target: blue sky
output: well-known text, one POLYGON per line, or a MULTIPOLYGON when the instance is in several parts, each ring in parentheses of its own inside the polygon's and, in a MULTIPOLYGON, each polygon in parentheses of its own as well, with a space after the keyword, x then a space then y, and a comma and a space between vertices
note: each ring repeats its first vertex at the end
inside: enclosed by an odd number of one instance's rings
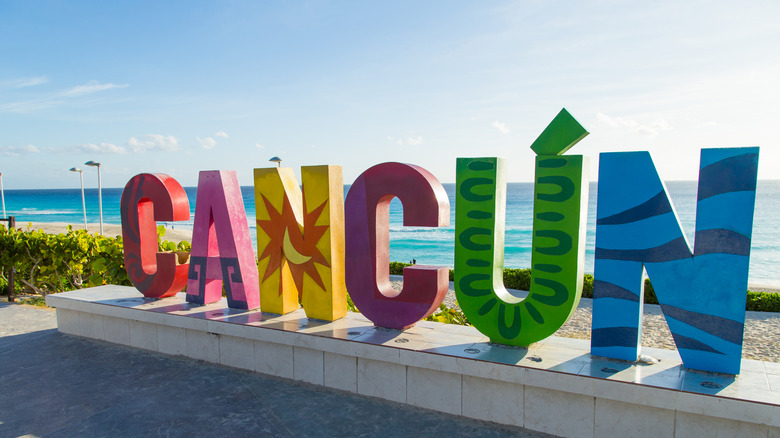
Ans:
POLYGON ((599 151, 650 150, 663 179, 696 179, 701 147, 761 146, 759 178, 780 179, 779 129, 780 75, 780 2, 662 1, 657 2, 467 1, 156 2, 40 1, 0 0, 0 168, 6 189, 78 187, 78 177, 66 170, 90 160, 102 161, 104 187, 122 187, 135 173, 167 172, 186 186, 195 186, 199 170, 237 169, 241 185, 252 185, 252 168, 269 166, 268 158, 279 155, 287 166, 340 164, 349 183, 371 165, 387 161, 409 162, 427 168, 443 182, 453 182, 456 157, 499 156, 509 159, 509 181, 532 181, 534 156, 528 146, 563 106, 592 133, 568 153, 590 155, 594 180, 599 151))

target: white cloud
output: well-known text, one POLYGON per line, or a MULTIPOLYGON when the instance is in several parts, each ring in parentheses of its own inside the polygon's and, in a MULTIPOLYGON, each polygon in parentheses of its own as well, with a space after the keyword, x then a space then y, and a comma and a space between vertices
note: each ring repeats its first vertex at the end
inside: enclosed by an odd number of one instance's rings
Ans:
POLYGON ((171 135, 151 134, 129 138, 124 146, 106 142, 96 143, 87 143, 64 149, 59 149, 58 152, 65 153, 79 152, 116 155, 123 155, 127 154, 131 151, 134 153, 143 153, 156 150, 163 151, 175 151, 179 150, 179 140, 175 137, 171 135))
POLYGON ((25 146, 0 146, 0 154, 13 157, 25 154, 41 152, 36 146, 30 144, 25 146))
POLYGON ((507 134, 511 131, 510 130, 504 123, 498 121, 495 121, 491 122, 491 126, 492 126, 498 130, 503 134, 507 134))
POLYGON ((37 99, 25 101, 13 102, 4 104, 0 104, 0 111, 24 114, 40 110, 44 110, 62 105, 64 102, 63 100, 49 99, 37 99))
POLYGON ((635 132, 648 137, 654 137, 663 131, 667 131, 674 128, 664 119, 657 119, 648 125, 642 124, 635 120, 618 117, 612 117, 600 112, 597 115, 597 119, 602 123, 613 128, 628 128, 631 132, 635 132))
POLYGON ((616 117, 611 117, 603 113, 599 112, 597 115, 597 119, 601 122, 609 126, 614 127, 625 127, 636 128, 639 124, 633 120, 616 117))
POLYGON ((145 152, 151 150, 174 151, 179 150, 179 140, 172 135, 148 134, 138 138, 132 137, 127 141, 127 145, 135 152, 145 152))
POLYGON ((39 85, 49 82, 49 79, 45 76, 41 76, 37 77, 24 78, 9 80, 0 82, 0 87, 7 88, 21 88, 39 85))
POLYGON ((649 137, 653 137, 657 135, 658 135, 658 131, 649 127, 645 126, 639 126, 636 130, 636 132, 644 136, 649 137))
POLYGON ((127 154, 127 150, 125 147, 116 145, 111 143, 98 143, 100 144, 87 143, 75 147, 72 149, 78 152, 82 152, 102 154, 107 154, 122 155, 127 154))
MULTIPOLYGON (((91 81, 86 84, 77 86, 37 98, 0 104, 0 112, 27 113, 58 107, 67 104, 70 99, 103 91, 116 88, 124 88, 130 86, 127 84, 116 84, 110 83, 102 84, 96 81, 91 81)), ((44 77, 36 77, 9 81, 0 82, 0 88, 8 87, 15 88, 21 88, 33 86, 48 82, 48 78, 44 77)))
POLYGON ((199 143, 203 149, 207 149, 208 150, 213 149, 216 145, 216 140, 215 140, 211 137, 207 137, 203 139, 199 138, 201 137, 196 137, 196 139, 199 143))
POLYGON ((222 138, 229 138, 229 135, 225 131, 221 130, 217 132, 212 136, 214 137, 210 136, 204 138, 196 137, 196 140, 200 145, 203 149, 209 150, 213 149, 217 144, 217 140, 213 137, 222 138))
POLYGON ((395 143, 400 146, 407 145, 419 145, 423 143, 423 139, 421 136, 413 137, 408 137, 405 139, 401 138, 397 138, 393 136, 387 136, 387 140, 395 143))
POLYGON ((666 131, 672 129, 671 125, 665 120, 663 119, 658 119, 651 124, 651 127, 659 131, 666 131))
POLYGON ((255 144, 256 148, 261 149, 262 149, 265 147, 259 143, 255 142, 257 143, 255 144))
POLYGON ((96 81, 89 81, 87 84, 76 86, 62 92, 60 96, 71 97, 75 97, 94 93, 116 88, 125 88, 129 86, 128 84, 115 84, 111 83, 101 84, 96 81))

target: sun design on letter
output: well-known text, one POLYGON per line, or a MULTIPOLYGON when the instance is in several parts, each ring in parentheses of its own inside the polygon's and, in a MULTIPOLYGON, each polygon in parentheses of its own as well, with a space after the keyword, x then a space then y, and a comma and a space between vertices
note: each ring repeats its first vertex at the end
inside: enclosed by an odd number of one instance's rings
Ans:
MULTIPOLYGON (((330 265, 325 257, 316 246, 328 230, 329 225, 316 225, 328 201, 326 201, 309 213, 304 212, 303 231, 297 220, 287 196, 284 197, 282 212, 277 211, 264 195, 263 200, 269 215, 269 220, 257 220, 257 226, 265 231, 271 240, 258 259, 270 258, 262 280, 266 280, 286 263, 289 268, 300 297, 302 290, 304 272, 322 288, 326 289, 314 263, 329 267, 330 265)), ((282 282, 280 281, 279 294, 282 294, 282 282)), ((304 196, 304 206, 306 205, 304 196)))

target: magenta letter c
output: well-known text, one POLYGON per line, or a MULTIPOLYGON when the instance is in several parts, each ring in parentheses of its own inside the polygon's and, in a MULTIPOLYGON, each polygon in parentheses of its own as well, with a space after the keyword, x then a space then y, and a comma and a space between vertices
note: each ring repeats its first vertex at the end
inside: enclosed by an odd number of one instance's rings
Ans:
POLYGON ((375 165, 363 172, 351 186, 345 201, 345 229, 346 285, 351 298, 360 311, 377 326, 398 329, 405 329, 434 312, 444 299, 449 285, 448 268, 442 267, 416 265, 404 268, 404 285, 400 294, 391 287, 389 275, 389 203, 396 196, 403 204, 403 226, 420 226, 437 227, 449 225, 449 200, 441 183, 428 171, 418 166, 392 162, 375 165))

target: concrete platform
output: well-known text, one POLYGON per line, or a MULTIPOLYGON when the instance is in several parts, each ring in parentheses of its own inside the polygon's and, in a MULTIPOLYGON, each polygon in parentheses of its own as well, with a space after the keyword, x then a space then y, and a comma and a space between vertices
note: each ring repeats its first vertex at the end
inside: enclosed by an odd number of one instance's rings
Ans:
POLYGON ((58 333, 55 310, 0 302, 0 437, 214 437, 406 437, 413 436, 487 438, 511 437, 542 438, 550 435, 445 414, 215 364, 58 333))
POLYGON ((743 360, 743 373, 736 377, 684 370, 675 351, 643 348, 643 352, 661 360, 655 364, 624 363, 590 356, 588 341, 553 337, 525 349, 493 345, 474 328, 423 322, 404 332, 376 328, 358 313, 331 323, 307 319, 302 310, 285 315, 228 309, 225 302, 196 307, 185 302, 183 294, 163 300, 144 299, 133 287, 105 286, 48 296, 46 301, 57 309, 58 328, 62 332, 301 381, 457 415, 530 429, 561 436, 780 436, 780 364, 743 360))

